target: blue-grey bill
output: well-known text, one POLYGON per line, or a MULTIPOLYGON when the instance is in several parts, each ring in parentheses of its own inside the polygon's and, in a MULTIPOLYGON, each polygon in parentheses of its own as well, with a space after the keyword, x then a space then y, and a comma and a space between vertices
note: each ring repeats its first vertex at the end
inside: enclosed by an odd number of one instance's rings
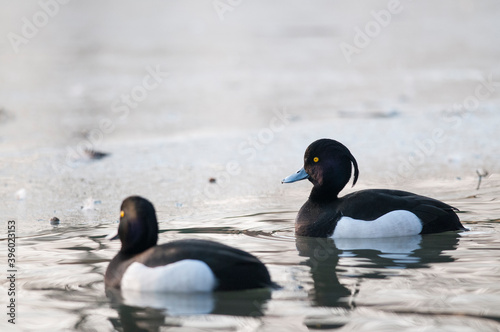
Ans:
POLYGON ((304 168, 301 168, 300 170, 293 174, 289 176, 282 180, 282 183, 290 183, 298 181, 305 179, 307 179, 309 176, 306 172, 304 168))

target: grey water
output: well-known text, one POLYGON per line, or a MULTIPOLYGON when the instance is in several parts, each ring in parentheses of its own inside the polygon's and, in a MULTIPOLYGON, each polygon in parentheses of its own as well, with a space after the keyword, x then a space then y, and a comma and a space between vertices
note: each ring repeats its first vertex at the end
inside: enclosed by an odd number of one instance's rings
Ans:
POLYGON ((356 3, 321 1, 309 5, 298 1, 228 1, 231 7, 216 7, 218 2, 115 1, 71 2, 48 1, 1 2, 0 27, 0 99, 0 276, 1 331, 442 331, 500 331, 500 150, 499 81, 500 73, 499 6, 496 1, 404 2, 391 12, 387 0, 356 3), (460 218, 469 231, 400 238, 344 240, 304 238, 294 236, 294 217, 311 189, 309 182, 282 185, 279 181, 302 166, 304 149, 317 138, 328 137, 343 142, 359 161, 360 181, 340 194, 368 188, 398 188, 437 198, 458 208, 460 218), (212 239, 253 253, 265 263, 280 289, 208 294, 145 294, 105 292, 102 274, 121 244, 105 237, 117 228, 120 202, 129 195, 143 195, 155 204, 160 225, 159 243, 186 238, 212 239), (9 323, 8 236, 9 221, 15 221, 15 282, 16 324, 9 323), (364 39, 356 34, 378 23, 379 31, 364 39), (390 12, 383 26, 373 13, 390 12), (357 47, 356 53, 345 55, 346 44, 357 47))
MULTIPOLYGON (((104 294, 103 275, 108 262, 119 248, 119 244, 104 239, 116 226, 103 223, 95 225, 59 227, 19 238, 18 319, 24 330, 130 331, 180 327, 186 330, 298 330, 319 329, 347 331, 388 331, 398 329, 406 331, 498 331, 500 324, 500 258, 498 254, 500 247, 498 220, 481 219, 481 210, 498 210, 498 205, 485 203, 477 212, 466 212, 459 214, 470 232, 383 239, 348 239, 338 240, 295 237, 293 230, 294 213, 277 209, 273 211, 257 209, 255 213, 202 220, 192 224, 184 220, 160 222, 160 242, 183 238, 208 238, 247 250, 258 256, 268 266, 274 281, 282 286, 280 290, 205 294, 104 294)), ((471 197, 454 200, 455 205, 468 207, 471 197)), ((498 195, 498 184, 494 192, 498 195)))

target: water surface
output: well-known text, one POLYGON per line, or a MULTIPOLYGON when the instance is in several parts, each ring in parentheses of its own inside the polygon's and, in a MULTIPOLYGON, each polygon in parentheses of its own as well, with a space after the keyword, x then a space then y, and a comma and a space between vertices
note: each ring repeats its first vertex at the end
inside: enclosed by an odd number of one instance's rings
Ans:
MULTIPOLYGON (((317 1, 313 6, 300 1, 242 1, 221 20, 211 1, 69 1, 16 52, 7 37, 10 33, 22 34, 23 23, 42 10, 40 1, 2 1, 0 16, 0 148, 0 248, 6 248, 7 220, 16 221, 17 326, 8 324, 4 313, 0 323, 1 331, 162 331, 305 331, 319 329, 338 331, 500 331, 500 177, 500 96, 497 82, 500 76, 499 3, 495 1, 401 1, 401 11, 348 62, 339 45, 354 43, 356 31, 375 19, 372 13, 387 9, 388 1, 357 3, 317 1), (361 167, 358 184, 342 193, 369 188, 396 188, 434 197, 460 208, 460 218, 471 231, 397 239, 341 241, 295 238, 293 221, 311 186, 306 181, 283 186, 279 181, 302 166, 303 152, 310 142, 327 136, 347 145, 361 167), (108 263, 120 247, 104 238, 116 228, 121 200, 130 195, 141 195, 154 202, 160 222, 160 243, 183 238, 212 239, 253 253, 267 265, 274 280, 282 286, 280 290, 187 295, 105 293, 103 275, 108 263), (127 106, 122 96, 140 90, 147 75, 158 68, 164 75, 157 86, 127 106), (85 148, 110 154, 103 159, 91 159, 85 148), (478 174, 487 174, 477 191, 478 174), (52 216, 61 220, 57 226, 50 223, 52 216)), ((0 305, 6 308, 8 281, 0 278, 0 305)))
MULTIPOLYGON (((342 331, 428 330, 451 331, 497 331, 500 327, 500 242, 499 238, 500 224, 494 220, 471 221, 497 207, 494 202, 472 212, 463 212, 460 216, 470 231, 385 239, 319 239, 294 236, 293 227, 294 212, 276 210, 201 220, 188 226, 185 221, 160 221, 160 242, 184 238, 202 238, 216 240, 251 252, 259 257, 268 267, 274 280, 282 286, 280 290, 186 295, 180 294, 158 294, 104 293, 103 275, 108 262, 119 250, 119 243, 107 241, 105 237, 117 224, 101 224, 88 227, 57 227, 18 239, 19 261, 18 287, 19 319, 23 328, 41 331, 65 330, 133 331, 139 328, 152 331, 170 327, 196 328, 203 330, 254 330, 265 331, 275 329, 305 330, 318 328, 342 331)), ((471 198, 457 198, 453 204, 466 206, 471 198)))

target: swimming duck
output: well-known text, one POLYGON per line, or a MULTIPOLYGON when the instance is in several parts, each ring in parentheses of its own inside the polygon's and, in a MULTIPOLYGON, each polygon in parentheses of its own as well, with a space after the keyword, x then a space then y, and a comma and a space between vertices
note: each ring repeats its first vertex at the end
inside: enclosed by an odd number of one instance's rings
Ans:
POLYGON ((158 224, 153 204, 144 198, 137 196, 132 196, 125 199, 121 206, 120 222, 118 229, 118 235, 122 244, 120 251, 110 262, 105 274, 105 286, 138 291, 181 292, 202 292, 240 290, 269 287, 274 287, 267 269, 261 261, 252 255, 244 251, 212 241, 196 239, 178 240, 157 246, 158 234, 158 224))
POLYGON ((315 237, 352 238, 371 238, 404 236, 460 230, 465 230, 455 212, 456 208, 435 199, 400 190, 378 189, 368 189, 355 192, 338 198, 339 193, 350 180, 353 166, 354 170, 353 187, 357 180, 359 173, 357 161, 346 147, 339 142, 331 139, 320 139, 309 145, 305 152, 304 159, 304 167, 295 173, 282 180, 282 183, 289 183, 301 180, 308 179, 313 185, 309 198, 301 208, 296 218, 295 229, 297 235, 315 237))

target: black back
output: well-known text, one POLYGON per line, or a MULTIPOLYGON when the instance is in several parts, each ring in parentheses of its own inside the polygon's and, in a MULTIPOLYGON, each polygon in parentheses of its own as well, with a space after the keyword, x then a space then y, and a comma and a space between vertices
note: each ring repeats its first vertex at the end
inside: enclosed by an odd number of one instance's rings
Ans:
POLYGON ((244 251, 222 244, 213 241, 193 239, 186 240, 179 240, 163 244, 152 248, 143 259, 142 256, 139 261, 150 267, 154 267, 172 263, 186 259, 191 259, 203 261, 210 267, 218 281, 218 285, 217 290, 238 290, 273 286, 268 271, 264 264, 254 256, 244 251))

